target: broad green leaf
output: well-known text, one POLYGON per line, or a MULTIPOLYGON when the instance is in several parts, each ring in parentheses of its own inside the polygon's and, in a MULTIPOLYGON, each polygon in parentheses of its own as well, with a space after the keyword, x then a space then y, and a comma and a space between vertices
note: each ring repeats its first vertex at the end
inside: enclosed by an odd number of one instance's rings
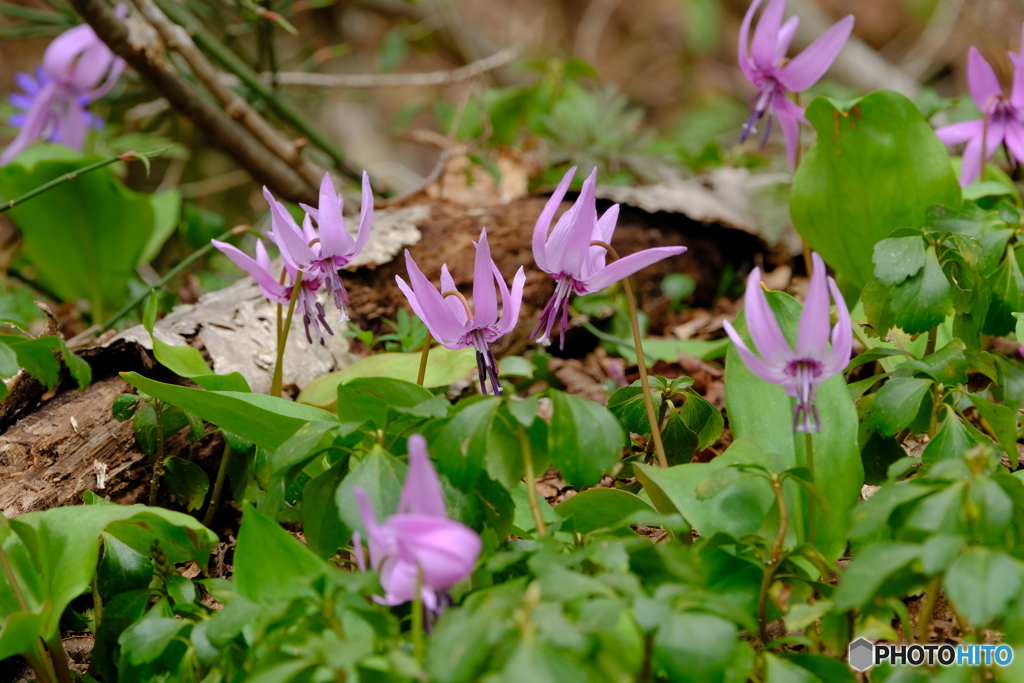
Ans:
MULTIPOLYGON (((842 612, 865 604, 874 599, 884 584, 891 582, 891 578, 917 559, 920 554, 920 546, 906 543, 880 542, 866 546, 854 557, 844 575, 834 599, 836 610, 842 612)), ((891 590, 884 593, 891 595, 891 590)))
MULTIPOLYGON (((649 436, 651 432, 646 407, 644 392, 638 381, 632 385, 621 388, 614 392, 608 400, 607 408, 617 419, 627 433, 632 433, 644 436, 649 436)), ((651 396, 656 412, 660 409, 663 399, 662 392, 651 386, 651 396)))
POLYGON ((242 596, 255 603, 264 603, 311 595, 313 590, 312 579, 329 574, 331 567, 298 541, 275 521, 263 515, 246 502, 235 552, 233 580, 242 596))
POLYGON ((765 657, 765 683, 822 683, 822 679, 809 670, 778 656, 768 653, 765 657))
POLYGON ((703 450, 713 445, 719 438, 724 430, 724 420, 721 412, 712 404, 691 390, 685 392, 686 399, 684 405, 680 408, 679 413, 682 420, 698 437, 697 450, 703 450))
POLYGON ((608 409, 590 400, 551 389, 549 395, 552 401, 552 416, 548 434, 549 439, 548 450, 553 466, 557 468, 566 481, 577 488, 594 484, 619 461, 624 441, 622 428, 608 409))
MULTIPOLYGON (((91 304, 93 321, 105 321, 106 313, 122 305, 128 296, 128 281, 133 278, 136 264, 153 231, 154 213, 150 197, 127 189, 107 167, 82 175, 12 209, 8 214, 20 229, 23 240, 23 255, 39 272, 41 277, 58 296, 67 301, 88 300, 91 304)), ((35 164, 26 156, 0 169, 0 192, 4 199, 12 199, 61 176, 103 160, 95 155, 67 154, 60 152, 60 159, 41 159, 37 153, 35 164)))
POLYGON ((260 394, 208 391, 167 384, 151 380, 133 372, 121 373, 122 378, 145 393, 182 409, 270 451, 277 449, 307 422, 318 420, 333 421, 337 419, 334 415, 315 408, 260 394))
POLYGON ((379 447, 375 447, 362 459, 342 481, 335 494, 335 500, 341 519, 349 529, 361 532, 364 539, 368 538, 361 514, 352 492, 357 487, 361 488, 369 500, 378 521, 382 522, 386 517, 395 513, 398 507, 407 468, 406 464, 379 447))
POLYGON ((192 462, 175 456, 171 456, 165 460, 165 482, 170 493, 189 511, 197 510, 203 506, 210 485, 209 478, 203 470, 192 462))
POLYGON ((211 390, 248 392, 250 389, 246 380, 240 373, 235 372, 225 375, 216 375, 209 367, 199 351, 193 347, 168 344, 153 333, 158 304, 158 300, 155 290, 147 301, 143 317, 143 324, 150 336, 152 342, 154 355, 157 361, 180 377, 187 378, 207 389, 211 390))
POLYGON ((910 236, 884 239, 875 244, 873 253, 874 275, 884 284, 888 286, 896 285, 917 274, 925 265, 925 245, 922 236, 910 236))
POLYGON ((982 327, 982 333, 1001 336, 1015 329, 1016 323, 1013 312, 1024 310, 1024 278, 1013 247, 1008 245, 1005 257, 996 270, 994 276, 989 280, 992 294, 992 300, 982 327))
POLYGON ((885 436, 892 436, 902 429, 910 425, 917 415, 921 407, 921 403, 934 385, 932 379, 922 378, 894 378, 887 381, 875 395, 872 412, 872 419, 881 434, 885 436))
POLYGON ((892 301, 891 305, 895 324, 909 334, 915 334, 927 332, 944 321, 947 315, 953 312, 952 287, 937 258, 935 247, 930 246, 926 251, 925 262, 923 270, 891 290, 892 301))
POLYGON ((683 464, 691 461, 699 443, 698 435, 689 428, 673 405, 669 404, 667 408, 668 416, 665 426, 661 433, 664 448, 669 465, 683 464))
POLYGON ((319 556, 326 559, 332 557, 338 549, 349 544, 351 532, 342 522, 335 495, 340 483, 348 472, 348 460, 339 462, 308 482, 303 489, 302 500, 302 512, 303 530, 309 548, 319 556))
POLYGON ((153 574, 153 564, 152 560, 105 532, 102 536, 103 542, 103 555, 99 565, 97 580, 100 593, 105 603, 118 594, 149 587, 153 574))
POLYGON ((873 246, 899 227, 925 227, 927 209, 935 203, 959 209, 962 202, 960 188, 944 145, 908 98, 890 91, 879 91, 843 105, 819 96, 807 107, 806 116, 817 131, 816 144, 811 148, 794 176, 790 201, 793 224, 813 250, 817 251, 837 272, 840 279, 859 291, 873 275, 873 246))
POLYGON ((69 372, 78 384, 80 392, 84 390, 91 381, 91 366, 68 349, 63 340, 55 336, 48 336, 32 339, 10 335, 0 335, 0 342, 15 352, 19 365, 29 374, 37 379, 50 389, 54 388, 59 380, 60 364, 54 355, 55 351, 61 353, 69 372))
POLYGON ((951 386, 967 382, 970 364, 965 354, 965 345, 961 340, 955 339, 938 351, 919 360, 910 360, 900 364, 897 368, 911 368, 924 373, 937 382, 951 386))
POLYGON ((160 610, 152 609, 144 617, 127 628, 118 639, 122 649, 122 657, 135 666, 152 662, 161 656, 177 637, 181 630, 188 625, 186 621, 160 615, 160 610))
POLYGON ((837 660, 825 655, 806 653, 790 653, 787 658, 788 661, 798 665, 809 671, 822 681, 826 683, 857 683, 858 679, 848 664, 837 660))
POLYGON ((855 508, 851 516, 850 539, 861 539, 878 534, 888 524, 890 517, 897 507, 929 495, 936 491, 941 487, 923 485, 915 481, 904 484, 889 484, 881 487, 878 491, 862 504, 855 508))
POLYGON ((700 612, 673 613, 659 628, 654 638, 654 658, 658 665, 665 669, 671 680, 683 683, 720 683, 725 681, 725 673, 730 663, 738 641, 736 626, 720 617, 700 612))
POLYGON ((470 490, 483 469, 491 431, 491 427, 501 403, 501 399, 497 397, 486 397, 462 408, 443 428, 431 445, 430 450, 432 456, 436 459, 439 471, 446 475, 454 486, 464 491, 470 490))
POLYGON ((388 423, 388 407, 410 407, 418 405, 434 397, 427 389, 408 381, 383 377, 381 378, 358 378, 338 386, 337 412, 347 422, 371 422, 377 429, 384 429, 388 423))
POLYGON ((1009 457, 1011 462, 1016 462, 1018 456, 1017 445, 1017 434, 1016 411, 1005 406, 993 403, 986 398, 970 395, 968 396, 982 418, 988 423, 1002 448, 1009 457))
POLYGON ((923 464, 929 468, 939 461, 946 459, 958 459, 963 458, 966 452, 978 443, 951 407, 946 406, 944 411, 945 417, 938 431, 925 447, 921 455, 923 464))
MULTIPOLYGON (((858 441, 858 417, 842 374, 837 374, 816 387, 816 403, 821 422, 821 432, 812 435, 815 458, 816 484, 831 504, 828 509, 816 505, 818 545, 824 556, 830 560, 840 556, 845 549, 848 518, 859 496, 864 476, 858 441)), ((734 348, 730 348, 726 363, 726 394, 727 412, 735 439, 751 439, 764 452, 778 454, 782 470, 806 465, 805 435, 793 433, 794 403, 781 386, 764 382, 747 369, 734 348)), ((801 308, 792 297, 778 292, 769 292, 767 298, 789 343, 794 346, 801 308)), ((787 500, 791 510, 795 510, 792 491, 796 491, 787 483, 787 500)), ((746 334, 745 320, 743 315, 737 321, 737 328, 746 334)))
POLYGON ((1001 616, 1006 608, 1017 595, 1022 585, 1022 563, 1001 550, 975 546, 955 561, 943 579, 943 588, 958 612, 964 616, 973 628, 983 628, 993 620, 1001 616))
POLYGON ((154 227, 138 259, 138 265, 149 264, 158 255, 164 244, 178 226, 181 209, 182 198, 180 192, 176 187, 165 191, 148 195, 153 213, 154 219, 154 227))
POLYGON ((630 516, 636 512, 653 510, 651 506, 636 495, 623 490, 606 488, 593 488, 579 493, 553 508, 557 514, 566 520, 563 529, 585 534, 601 529, 618 527, 630 516))
MULTIPOLYGON (((337 410, 337 387, 358 378, 386 377, 411 382, 416 381, 422 353, 380 353, 361 360, 341 370, 318 377, 304 387, 297 398, 297 402, 316 406, 332 411, 337 410)), ((430 350, 423 386, 428 388, 447 386, 468 376, 476 367, 474 350, 469 348, 453 351, 439 345, 430 350)))

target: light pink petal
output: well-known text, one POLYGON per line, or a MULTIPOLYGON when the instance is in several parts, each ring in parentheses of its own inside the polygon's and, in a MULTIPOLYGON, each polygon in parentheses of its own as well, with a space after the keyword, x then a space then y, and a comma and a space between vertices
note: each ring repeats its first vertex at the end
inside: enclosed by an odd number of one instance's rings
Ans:
POLYGON ((971 139, 976 137, 980 139, 985 122, 981 119, 959 122, 936 129, 936 134, 945 145, 954 145, 964 143, 971 139))
POLYGON ((812 256, 813 271, 807 295, 799 323, 796 354, 801 358, 819 360, 824 358, 829 339, 830 327, 830 304, 825 263, 819 254, 815 252, 812 256))
POLYGON ((35 141, 42 138, 48 131, 50 117, 50 107, 56 94, 57 83, 51 82, 44 86, 28 111, 26 117, 26 121, 15 138, 0 157, 0 166, 6 166, 35 141))
POLYGON ((993 107, 998 98, 1002 97, 1002 90, 996 75, 991 67, 976 48, 972 46, 969 50, 967 71, 969 88, 977 108, 984 114, 991 113, 993 107))
POLYGON ((435 590, 444 590, 470 576, 481 549, 480 538, 475 532, 459 522, 443 518, 414 515, 395 515, 387 521, 398 541, 401 560, 417 566, 422 572, 423 584, 435 590))
POLYGON ((44 53, 42 65, 44 69, 51 77, 68 82, 72 77, 77 58, 92 44, 98 40, 92 28, 87 24, 81 24, 64 32, 51 42, 44 53))
POLYGON ((759 20, 755 30, 751 48, 751 54, 754 64, 760 69, 765 72, 771 71, 774 66, 774 58, 784 11, 786 0, 770 0, 759 20))
MULTIPOLYGON (((466 324, 460 324, 453 312, 439 292, 422 273, 406 249, 406 260, 407 270, 416 299, 421 310, 417 312, 428 327, 435 338, 443 342, 454 343, 466 333, 466 324)), ((400 287, 405 283, 399 282, 400 287)))
POLYGON ((343 214, 343 197, 335 191, 333 183, 329 173, 325 173, 319 191, 318 224, 322 258, 345 257, 350 253, 354 243, 353 239, 346 229, 343 214))
POLYGON ((382 526, 378 523, 373 507, 362 488, 357 486, 353 488, 352 493, 356 500, 362 522, 366 528, 370 559, 370 565, 376 570, 380 570, 381 563, 389 556, 397 554, 397 544, 392 534, 386 525, 382 526))
MULTIPOLYGON (((1009 53, 1011 61, 1014 66, 1014 73, 1010 101, 1011 106, 1018 111, 1024 110, 1024 43, 1022 43, 1021 54, 1009 53)), ((1021 39, 1024 40, 1024 35, 1021 39)))
POLYGON ((353 555, 357 566, 361 572, 367 572, 367 567, 365 553, 359 531, 354 531, 352 535, 351 541, 353 548, 353 555))
POLYGON ((746 323, 751 338, 757 350, 769 365, 775 367, 782 367, 794 358, 794 353, 785 338, 761 286, 761 272, 759 268, 754 268, 748 277, 744 300, 746 323))
POLYGON ((112 65, 114 55, 105 44, 97 39, 87 45, 75 63, 73 69, 73 79, 75 84, 80 91, 88 91, 100 84, 112 65))
POLYGON ((533 253, 536 264, 541 270, 551 273, 548 264, 546 245, 551 222, 560 205, 576 171, 575 165, 567 172, 542 211, 535 225, 533 237, 533 253))
POLYGON ((374 206, 373 195, 368 174, 364 170, 362 178, 362 188, 360 220, 358 232, 353 248, 349 257, 350 259, 362 252, 369 238, 374 214, 374 206))
POLYGON ((416 592, 416 587, 419 581, 419 571, 415 564, 397 559, 389 558, 380 569, 380 582, 385 591, 385 597, 381 602, 386 605, 393 606, 400 605, 413 600, 416 592))
POLYGON ((596 166, 584 183, 580 194, 573 208, 573 214, 569 221, 564 214, 552 234, 547 244, 549 262, 554 272, 572 275, 577 279, 582 278, 582 268, 590 248, 597 220, 596 203, 596 189, 597 171, 596 166))
MULTIPOLYGON (((217 240, 211 240, 213 246, 223 253, 240 268, 253 277, 267 298, 278 303, 288 303, 290 293, 287 288, 275 279, 269 269, 234 246, 217 240)), ((262 243, 258 242, 257 250, 259 255, 259 249, 262 243)), ((267 256, 264 248, 263 256, 267 256)))
POLYGON ((1001 117, 999 118, 990 120, 986 136, 986 142, 987 152, 986 159, 991 159, 1005 138, 1007 123, 1005 119, 1001 117))
POLYGON ((122 59, 116 56, 111 64, 105 80, 97 87, 85 94, 89 100, 94 101, 106 95, 114 86, 126 67, 126 62, 122 59))
POLYGON ((491 258, 491 254, 486 234, 486 230, 482 230, 479 240, 476 245, 473 291, 473 303, 475 314, 475 326, 481 328, 493 325, 498 320, 497 305, 497 294, 495 286, 494 263, 491 258))
POLYGON ((304 237, 303 232, 283 204, 277 201, 265 186, 263 192, 272 214, 272 232, 273 240, 280 250, 283 259, 295 269, 300 270, 311 263, 315 256, 304 237))
POLYGON ((831 276, 828 280, 828 285, 835 303, 837 311, 837 323, 833 329, 831 338, 832 348, 824 360, 823 374, 827 377, 843 371, 849 362, 852 350, 852 326, 849 312, 842 294, 834 280, 831 276))
MULTIPOLYGON (((610 245, 620 211, 619 204, 614 204, 606 211, 597 222, 594 232, 594 240, 598 240, 610 245)), ((589 277, 605 267, 608 252, 604 247, 592 246, 589 250, 582 272, 584 278, 589 277)))
POLYGON ((647 249, 619 259, 583 282, 588 292, 595 292, 635 273, 642 269, 668 257, 675 256, 685 252, 688 248, 680 246, 681 247, 664 247, 647 249))
POLYGON ((787 379, 782 367, 771 365, 756 356, 746 345, 739 334, 730 322, 724 320, 723 325, 729 337, 735 346, 737 351, 746 367, 759 378, 770 383, 783 384, 787 379))
POLYGON ((441 291, 446 303, 449 307, 461 325, 465 326, 469 319, 469 315, 461 299, 459 297, 446 293, 458 290, 446 264, 443 264, 440 273, 441 291))
POLYGON ((786 89, 792 92, 801 92, 816 83, 824 74, 838 55, 849 36, 854 24, 853 16, 849 15, 838 22, 783 67, 778 73, 777 78, 786 89))
POLYGON ((1024 124, 1014 123, 1008 123, 1006 127, 1005 138, 1006 145, 1011 154, 1018 163, 1024 163, 1024 124))
POLYGON ((788 52, 795 34, 799 25, 799 17, 793 16, 784 22, 780 29, 773 62, 775 64, 781 63, 785 58, 788 52))
POLYGON ((738 63, 740 68, 744 75, 749 81, 753 81, 755 73, 751 66, 752 64, 748 51, 748 46, 750 39, 750 28, 754 15, 762 0, 753 0, 744 16, 739 32, 738 43, 738 63))
MULTIPOLYGON (((525 282, 526 278, 524 268, 521 266, 514 277, 511 292, 503 291, 503 309, 502 316, 497 326, 497 332, 500 336, 506 334, 512 330, 517 322, 522 300, 525 282)), ((502 284, 504 287, 503 281, 499 280, 502 284)))
POLYGON ((960 183, 962 187, 966 187, 970 185, 979 177, 982 166, 982 148, 981 138, 979 137, 969 141, 965 147, 962 157, 962 166, 961 170, 960 183))
POLYGON ((421 434, 413 434, 407 440, 408 456, 408 469, 397 512, 438 517, 447 519, 447 509, 440 481, 428 455, 426 440, 421 434))
POLYGON ((796 156, 800 141, 800 123, 806 121, 803 109, 788 99, 784 92, 776 92, 772 99, 772 108, 784 136, 788 160, 792 168, 796 168, 796 156))

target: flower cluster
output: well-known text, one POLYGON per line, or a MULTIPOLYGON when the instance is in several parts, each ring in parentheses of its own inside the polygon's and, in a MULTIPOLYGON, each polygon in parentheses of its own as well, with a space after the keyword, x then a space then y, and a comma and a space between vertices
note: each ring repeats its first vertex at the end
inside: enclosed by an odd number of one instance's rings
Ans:
POLYGON ((307 340, 312 344, 314 336, 323 345, 325 339, 324 332, 334 334, 326 317, 326 311, 316 295, 324 284, 340 314, 340 323, 348 320, 345 310, 349 298, 339 273, 363 248, 368 240, 373 216, 373 198, 368 176, 364 171, 362 181, 362 205, 358 233, 355 238, 347 231, 342 213, 344 199, 334 189, 330 176, 326 173, 321 184, 318 208, 302 205, 306 213, 301 228, 283 205, 264 187, 264 196, 270 205, 272 230, 265 236, 279 249, 290 284, 276 279, 271 271, 270 259, 262 240, 257 240, 255 260, 234 246, 213 239, 213 245, 254 278, 267 298, 275 303, 288 305, 295 289, 296 307, 302 311, 307 340))
POLYGON ((759 91, 750 104, 751 114, 742 131, 741 142, 745 140, 754 130, 755 123, 767 114, 768 120, 762 144, 766 141, 771 130, 773 117, 777 118, 784 134, 787 153, 791 166, 795 166, 799 139, 799 125, 806 122, 803 108, 788 99, 788 93, 799 93, 809 88, 823 76, 837 56, 851 33, 855 20, 850 14, 835 24, 802 52, 789 60, 786 56, 798 27, 799 19, 794 16, 782 23, 786 0, 770 0, 757 25, 751 42, 750 27, 761 0, 754 0, 745 15, 740 30, 738 52, 739 66, 744 75, 759 91))
POLYGON ((1006 97, 992 68, 975 47, 970 48, 968 57, 967 76, 972 99, 982 115, 981 119, 960 122, 937 129, 936 134, 948 146, 967 142, 963 153, 960 183, 965 188, 978 178, 984 165, 994 154, 1002 143, 1008 152, 1020 164, 1024 159, 1024 29, 1022 29, 1022 46, 1020 54, 1008 53, 1015 70, 1010 98, 1006 97))
MULTIPOLYGON (((7 165, 33 142, 39 140, 61 143, 77 150, 82 150, 88 129, 101 127, 103 121, 84 108, 111 90, 126 66, 124 60, 116 57, 96 35, 90 25, 83 24, 66 31, 52 41, 45 51, 41 67, 37 68, 34 76, 24 73, 18 73, 15 80, 24 93, 9 95, 10 103, 23 111, 11 117, 8 123, 21 129, 15 139, 0 156, 0 166, 7 165)), ((115 12, 122 17, 126 14, 126 8, 120 5, 115 12)))
MULTIPOLYGON (((371 567, 380 573, 380 583, 386 594, 377 600, 386 605, 398 605, 415 599, 418 586, 424 606, 429 610, 438 611, 445 590, 471 574, 482 547, 480 537, 472 530, 459 522, 449 519, 440 481, 429 458, 425 439, 417 433, 408 438, 409 464, 397 511, 382 522, 378 522, 372 506, 364 491, 358 487, 353 490, 367 534, 371 567)), ((353 549, 357 564, 365 572, 367 567, 360 534, 356 532, 353 536, 353 549)))

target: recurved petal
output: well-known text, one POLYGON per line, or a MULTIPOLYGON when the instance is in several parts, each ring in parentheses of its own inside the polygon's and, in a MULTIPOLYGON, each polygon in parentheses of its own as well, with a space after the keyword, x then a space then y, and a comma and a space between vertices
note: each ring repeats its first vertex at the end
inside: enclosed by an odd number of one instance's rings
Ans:
POLYGON ((752 352, 730 322, 724 320, 723 325, 729 337, 747 368, 759 378, 767 382, 779 384, 784 384, 787 379, 782 366, 778 366, 767 363, 752 352))
MULTIPOLYGON (((211 240, 212 245, 223 253, 240 268, 253 277, 267 298, 278 303, 287 303, 290 294, 285 286, 276 281, 269 269, 269 261, 266 266, 253 259, 233 245, 216 240, 211 240)), ((257 256, 261 257, 259 250, 263 243, 258 241, 257 250, 257 256)), ((264 247, 262 257, 267 255, 264 247)))
POLYGON ((990 114, 997 99, 1002 96, 1002 90, 996 75, 991 67, 974 46, 969 49, 967 71, 969 88, 977 108, 984 114, 990 114))
POLYGON ((582 279, 582 271, 594 234, 597 221, 596 202, 596 190, 597 168, 595 167, 584 183, 580 194, 573 208, 574 214, 569 221, 564 215, 548 240, 548 261, 554 272, 572 275, 578 279, 582 279))
POLYGON ((942 127, 935 130, 936 134, 944 144, 949 145, 961 144, 975 137, 980 138, 982 134, 984 123, 983 119, 975 119, 977 120, 963 121, 942 127))
POLYGON ((790 92, 800 92, 807 89, 821 78, 838 55, 849 36, 854 24, 854 16, 848 15, 835 24, 804 50, 785 65, 778 73, 778 81, 790 92))
POLYGON ((62 33, 51 42, 44 53, 42 64, 47 73, 55 78, 70 79, 77 60, 84 51, 98 39, 90 25, 86 24, 81 24, 62 33))
POLYGON ((423 584, 437 590, 444 590, 470 575, 481 550, 480 536, 464 525, 451 519, 413 515, 396 515, 389 520, 400 546, 401 559, 417 566, 423 572, 423 584))
POLYGON ((750 27, 754 16, 762 0, 753 0, 744 16, 739 32, 738 43, 738 60, 739 66, 744 75, 747 79, 752 81, 755 73, 751 67, 751 60, 748 51, 748 47, 750 39, 750 27))
POLYGON ((263 188, 263 194, 270 207, 272 220, 272 232, 273 240, 280 250, 283 259, 294 268, 301 269, 307 265, 313 260, 314 256, 303 235, 302 231, 284 205, 277 201, 266 187, 263 188))
POLYGON ((479 240, 476 244, 476 253, 474 270, 473 303, 475 314, 475 326, 481 328, 493 325, 498 320, 497 307, 497 294, 495 285, 494 264, 487 239, 486 230, 482 230, 479 240))
POLYGON ((778 64, 784 60, 791 45, 794 36, 799 25, 799 17, 793 16, 784 22, 780 29, 773 63, 778 64))
POLYGON ((537 265, 541 270, 551 273, 548 264, 548 259, 546 246, 550 225, 573 178, 577 168, 573 166, 565 175, 541 213, 535 225, 532 244, 534 258, 537 265))
POLYGON ((783 132, 788 159, 792 168, 796 168, 796 156, 799 145, 800 129, 800 123, 805 121, 803 109, 788 99, 784 92, 776 92, 772 99, 772 108, 783 132))
POLYGON ((963 151, 961 168, 960 183, 962 187, 966 187, 970 185, 979 177, 982 166, 982 145, 980 137, 969 140, 963 151))
POLYGON ((817 360, 824 359, 828 343, 831 325, 828 284, 825 263, 816 251, 812 256, 812 276, 800 320, 797 341, 797 356, 817 360))
POLYGON ((823 376, 822 380, 832 375, 843 371, 849 362, 852 350, 852 326, 849 312, 842 294, 833 278, 828 277, 828 286, 832 294, 837 311, 837 322, 832 331, 831 340, 832 348, 824 360, 823 376))
POLYGON ((361 535, 358 531, 354 531, 351 538, 354 559, 359 570, 363 572, 367 572, 367 566, 365 556, 365 552, 362 543, 361 535))
POLYGON ((522 300, 525 282, 526 278, 524 268, 521 266, 514 277, 511 292, 503 291, 503 309, 502 316, 497 325, 497 332, 499 336, 506 334, 514 328, 517 322, 522 300))
POLYGON ((352 493, 356 500, 362 522, 367 531, 367 539, 370 557, 370 564, 375 570, 379 570, 382 562, 387 557, 396 553, 397 549, 392 537, 378 522, 371 503, 361 487, 355 486, 352 493))
POLYGON ((362 187, 360 221, 357 236, 348 259, 350 260, 360 253, 361 253, 368 241, 370 235, 374 213, 374 203, 372 190, 368 173, 364 170, 362 178, 362 187))
MULTIPOLYGON (((619 204, 614 204, 606 211, 597 222, 593 239, 601 241, 607 244, 611 244, 612 238, 616 225, 620 209, 619 204)), ((591 246, 588 251, 587 258, 582 271, 582 277, 587 278, 605 267, 608 253, 605 248, 598 246, 591 246)))
POLYGON ((665 258, 677 255, 686 251, 687 247, 662 247, 643 250, 622 258, 608 265, 603 269, 585 280, 584 284, 589 292, 597 291, 665 258))
POLYGON ((443 297, 455 317, 461 325, 465 326, 469 318, 469 316, 465 306, 460 298, 448 293, 458 291, 457 287, 452 277, 446 264, 442 264, 440 275, 441 291, 443 297))
POLYGON ((52 83, 48 83, 41 91, 26 114, 26 121, 15 138, 0 156, 0 166, 5 166, 12 161, 33 142, 41 138, 46 131, 47 124, 49 117, 49 108, 54 95, 56 86, 52 83))
POLYGON ((447 511, 440 481, 430 460, 425 439, 421 434, 412 434, 407 441, 408 457, 408 470, 398 506, 398 512, 420 515, 447 518, 447 511))
POLYGON ((321 253, 324 258, 329 258, 348 255, 353 245, 353 239, 346 229, 343 214, 343 197, 335 191, 333 183, 329 173, 325 173, 319 190, 318 223, 321 253))
POLYGON ((1024 124, 1018 123, 1008 123, 1006 127, 1005 138, 1005 143, 1011 154, 1018 163, 1024 163, 1024 124))
POLYGON ((744 298, 746 322, 751 338, 757 350, 770 366, 782 367, 794 357, 793 351, 786 340, 769 305, 760 281, 761 272, 759 268, 754 268, 748 278, 744 298))
POLYGON ((771 71, 774 67, 774 61, 786 0, 770 0, 759 20, 755 30, 751 50, 751 54, 753 61, 758 68, 766 72, 771 71))
POLYGON ((459 322, 440 293, 423 274, 413 260, 410 254, 406 249, 406 260, 407 270, 415 296, 421 310, 417 312, 426 324, 434 337, 440 341, 452 343, 456 341, 466 333, 466 325, 459 322))
POLYGON ((1010 101, 1011 106, 1020 112, 1024 109, 1024 35, 1022 35, 1022 40, 1021 53, 1008 53, 1014 68, 1014 73, 1010 101))

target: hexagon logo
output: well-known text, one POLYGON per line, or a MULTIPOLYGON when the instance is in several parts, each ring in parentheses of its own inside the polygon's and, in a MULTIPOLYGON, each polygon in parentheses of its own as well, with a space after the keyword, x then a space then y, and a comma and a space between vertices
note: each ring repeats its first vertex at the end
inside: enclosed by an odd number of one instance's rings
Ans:
POLYGON ((869 641, 862 637, 850 643, 848 647, 848 660, 851 667, 862 672, 873 666, 874 652, 874 645, 869 641))

